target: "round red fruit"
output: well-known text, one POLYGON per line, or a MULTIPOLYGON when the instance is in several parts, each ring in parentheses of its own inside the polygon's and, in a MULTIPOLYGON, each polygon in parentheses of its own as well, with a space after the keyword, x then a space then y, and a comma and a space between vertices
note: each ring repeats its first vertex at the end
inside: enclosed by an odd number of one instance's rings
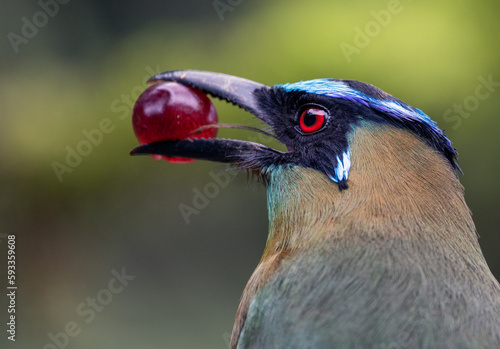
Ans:
MULTIPOLYGON (((215 138, 217 134, 217 128, 208 128, 196 133, 190 133, 201 126, 218 123, 218 117, 215 107, 208 97, 201 91, 175 82, 163 82, 150 86, 141 94, 134 105, 132 121, 135 134, 141 144, 170 140, 178 140, 198 138, 215 138)), ((163 158, 172 163, 186 163, 194 161, 194 159, 175 157, 170 158, 165 156, 153 155, 156 160, 163 158)))

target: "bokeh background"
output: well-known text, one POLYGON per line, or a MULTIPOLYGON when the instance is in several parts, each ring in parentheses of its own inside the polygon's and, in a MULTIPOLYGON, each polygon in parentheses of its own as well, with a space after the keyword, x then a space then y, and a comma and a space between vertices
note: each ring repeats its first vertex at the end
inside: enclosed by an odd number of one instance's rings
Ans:
MULTIPOLYGON (((17 235, 17 343, 6 341, 6 325, 0 326, 0 342, 19 348, 226 348, 241 291, 257 263, 266 241, 267 225, 265 190, 242 174, 235 177, 186 221, 179 209, 181 204, 193 207, 196 193, 215 183, 213 175, 227 169, 224 165, 200 162, 176 165, 127 155, 137 143, 131 127, 131 107, 145 87, 144 80, 158 72, 176 69, 197 69, 223 72, 270 84, 325 77, 355 79, 371 83, 428 113, 447 133, 460 153, 459 162, 465 174, 461 179, 479 232, 481 246, 493 272, 500 278, 499 183, 500 39, 499 2, 452 0, 440 1, 245 1, 241 0, 175 1, 49 0, 33 1, 2 0, 0 8, 0 324, 7 323, 6 271, 6 235, 17 235), (134 276, 118 293, 115 273, 134 276), (88 143, 86 134, 98 134, 103 122, 108 132, 88 143), (69 154, 78 150, 84 154, 79 158, 69 154), (489 87, 477 87, 490 79, 489 87)), ((221 121, 257 125, 248 113, 215 100, 221 121)), ((220 136, 251 139, 256 135, 224 130, 220 136)))

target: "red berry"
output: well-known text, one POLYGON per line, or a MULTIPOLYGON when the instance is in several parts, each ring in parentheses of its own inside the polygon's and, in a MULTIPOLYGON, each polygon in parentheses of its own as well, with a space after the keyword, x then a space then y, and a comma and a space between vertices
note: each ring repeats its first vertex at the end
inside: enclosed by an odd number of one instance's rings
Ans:
MULTIPOLYGON (((200 132, 190 135, 192 131, 204 125, 218 123, 218 117, 215 107, 208 97, 201 91, 175 82, 164 82, 150 86, 141 94, 134 105, 132 122, 135 135, 141 144, 170 140, 178 140, 198 138, 215 138, 217 134, 217 128, 208 128, 200 132)), ((175 157, 170 158, 158 155, 152 155, 157 160, 164 159, 173 163, 186 163, 194 161, 194 159, 175 157)))

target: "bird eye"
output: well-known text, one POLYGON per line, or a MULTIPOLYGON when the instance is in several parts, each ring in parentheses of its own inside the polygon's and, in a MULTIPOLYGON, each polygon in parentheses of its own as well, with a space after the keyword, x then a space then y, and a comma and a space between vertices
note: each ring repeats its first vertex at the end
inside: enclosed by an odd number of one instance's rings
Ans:
POLYGON ((299 125, 302 132, 307 133, 312 133, 316 132, 322 128, 325 124, 327 112, 322 109, 315 107, 309 107, 303 111, 300 115, 299 121, 299 125))

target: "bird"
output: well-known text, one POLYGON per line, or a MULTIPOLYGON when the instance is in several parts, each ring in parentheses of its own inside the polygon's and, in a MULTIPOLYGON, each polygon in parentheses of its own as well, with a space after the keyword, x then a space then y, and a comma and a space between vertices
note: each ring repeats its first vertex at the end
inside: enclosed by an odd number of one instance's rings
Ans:
POLYGON ((152 83, 172 81, 195 88, 248 111, 267 127, 263 132, 276 138, 288 151, 280 151, 257 143, 232 139, 196 139, 156 142, 139 146, 132 151, 132 155, 155 154, 229 163, 260 178, 266 187, 269 225, 268 237, 262 256, 244 289, 237 311, 230 343, 231 348, 500 348, 500 285, 490 270, 479 245, 477 232, 460 183, 456 151, 445 134, 428 115, 370 84, 353 80, 323 78, 269 86, 246 79, 221 73, 192 70, 177 70, 158 74, 149 79, 152 83))

